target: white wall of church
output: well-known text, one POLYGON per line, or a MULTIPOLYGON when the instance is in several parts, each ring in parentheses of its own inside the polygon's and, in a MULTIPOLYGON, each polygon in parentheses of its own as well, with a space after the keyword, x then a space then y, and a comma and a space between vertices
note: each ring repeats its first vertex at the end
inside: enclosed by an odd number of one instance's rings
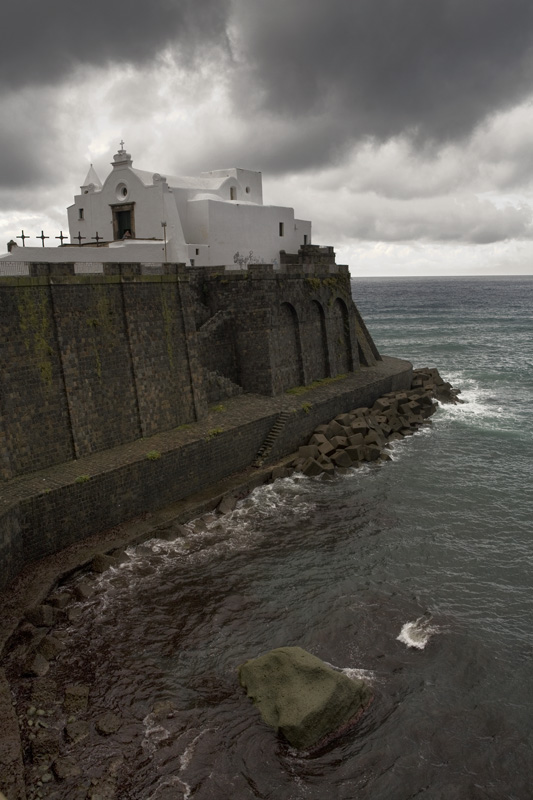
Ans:
POLYGON ((205 220, 208 227, 209 257, 209 265, 229 265, 247 263, 279 263, 279 251, 284 250, 289 253, 296 253, 307 235, 310 243, 311 224, 295 220, 293 210, 287 207, 262 206, 234 203, 222 203, 210 200, 199 200, 188 203, 190 207, 197 206, 194 212, 198 220, 205 220))
MULTIPOLYGON (((219 178, 223 177, 234 178, 232 184, 236 189, 236 195, 233 199, 237 201, 245 202, 244 201, 262 205, 263 201, 262 188, 262 172, 247 170, 239 168, 231 168, 229 169, 217 170, 201 173, 201 177, 219 178)), ((232 199, 229 194, 221 199, 232 199)))

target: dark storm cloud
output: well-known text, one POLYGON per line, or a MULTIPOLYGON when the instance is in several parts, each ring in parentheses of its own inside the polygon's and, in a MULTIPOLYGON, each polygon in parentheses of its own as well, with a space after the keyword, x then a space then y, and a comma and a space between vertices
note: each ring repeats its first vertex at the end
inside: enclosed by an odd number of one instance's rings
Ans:
POLYGON ((27 85, 66 81, 75 67, 80 64, 103 66, 107 63, 122 62, 141 64, 153 58, 168 45, 179 45, 178 53, 185 59, 205 55, 204 45, 211 41, 224 46, 229 0, 134 0, 95 0, 73 3, 66 0, 50 0, 46 2, 31 0, 7 0, 2 9, 2 46, 0 50, 0 86, 5 90, 27 85))
POLYGON ((348 142, 368 135, 382 140, 399 133, 411 134, 420 142, 450 140, 465 136, 492 111, 511 106, 533 90, 533 5, 530 0, 353 0, 271 0, 267 3, 251 0, 235 0, 240 13, 239 46, 246 57, 238 90, 253 99, 258 108, 299 121, 305 141, 305 121, 318 113, 334 115, 344 123, 332 126, 332 136, 316 154, 317 161, 348 142))

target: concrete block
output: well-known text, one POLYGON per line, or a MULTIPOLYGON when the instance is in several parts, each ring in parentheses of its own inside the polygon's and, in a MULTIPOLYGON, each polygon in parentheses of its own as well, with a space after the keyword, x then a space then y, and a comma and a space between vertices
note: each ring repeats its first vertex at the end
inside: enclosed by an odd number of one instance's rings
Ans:
POLYGON ((338 436, 345 436, 345 431, 344 427, 339 424, 335 419, 327 426, 327 430, 325 432, 326 437, 331 441, 333 437, 338 436))
POLYGON ((352 463, 361 461, 365 460, 365 447, 361 445, 356 446, 351 446, 347 448, 344 452, 351 458, 352 463))
POLYGON ((308 458, 304 463, 301 470, 303 474, 309 477, 314 477, 321 474, 323 472, 323 468, 321 464, 313 458, 308 458))
POLYGON ((331 439, 331 444, 335 450, 342 448, 347 447, 349 443, 347 437, 343 436, 336 436, 331 439))
POLYGON ((341 467, 350 467, 352 464, 352 460, 346 451, 347 450, 340 450, 332 455, 331 460, 336 466, 341 467))
POLYGON ((325 456, 329 456, 331 454, 335 451, 335 447, 328 441, 326 440, 323 444, 319 445, 318 448, 320 454, 325 456))
POLYGON ((365 448, 365 460, 370 462, 377 461, 381 453, 381 448, 375 445, 366 445, 365 448))
POLYGON ((315 459, 319 454, 319 447, 316 445, 306 445, 300 447, 298 451, 298 456, 301 458, 306 459, 310 458, 315 459))
POLYGON ((324 434, 320 434, 314 433, 310 439, 308 443, 310 445, 314 445, 318 446, 323 443, 327 441, 327 439, 325 435, 324 434))

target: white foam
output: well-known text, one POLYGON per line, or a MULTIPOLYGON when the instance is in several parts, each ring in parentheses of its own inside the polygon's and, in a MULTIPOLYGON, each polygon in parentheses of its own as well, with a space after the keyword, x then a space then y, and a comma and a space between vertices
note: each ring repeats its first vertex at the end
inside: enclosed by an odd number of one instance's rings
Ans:
POLYGON ((423 615, 413 622, 408 622, 403 625, 397 639, 411 648, 424 649, 429 641, 432 635, 438 632, 439 628, 431 624, 431 617, 423 615))
POLYGON ((375 683, 375 675, 374 671, 357 668, 353 668, 347 667, 339 670, 351 680, 362 680, 369 684, 375 683))
POLYGON ((514 425, 510 408, 500 405, 501 397, 495 396, 495 390, 491 387, 484 388, 473 378, 458 377, 456 382, 450 375, 451 384, 461 389, 459 397, 462 403, 456 404, 440 403, 439 417, 450 420, 474 421, 479 426, 498 430, 513 429, 514 425))
POLYGON ((143 720, 143 724, 145 728, 144 737, 141 745, 143 750, 149 755, 153 755, 157 749, 159 744, 169 738, 170 734, 170 731, 161 725, 154 714, 148 714, 143 720))
MULTIPOLYGON (((165 776, 158 785, 155 790, 146 800, 161 800, 165 797, 168 797, 168 793, 163 791, 170 787, 175 787, 181 789, 181 793, 180 800, 188 800, 191 796, 192 787, 184 781, 178 776, 165 776)), ((178 795, 176 795, 176 800, 178 800, 178 795)))

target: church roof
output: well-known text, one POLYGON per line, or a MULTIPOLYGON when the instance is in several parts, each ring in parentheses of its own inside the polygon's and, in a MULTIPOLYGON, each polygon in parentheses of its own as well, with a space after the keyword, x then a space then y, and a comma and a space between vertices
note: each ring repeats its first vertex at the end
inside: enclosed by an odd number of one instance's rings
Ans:
POLYGON ((92 183, 96 188, 100 189, 102 188, 102 184, 92 164, 91 164, 88 172, 84 182, 83 181, 82 187, 88 186, 92 183))
MULTIPOLYGON (((177 176, 163 175, 168 185, 172 188, 194 189, 201 191, 218 190, 228 179, 227 175, 223 177, 219 176, 210 178, 202 177, 177 176)), ((154 173, 146 170, 137 169, 132 167, 131 170, 146 186, 152 185, 154 181, 154 173)))

